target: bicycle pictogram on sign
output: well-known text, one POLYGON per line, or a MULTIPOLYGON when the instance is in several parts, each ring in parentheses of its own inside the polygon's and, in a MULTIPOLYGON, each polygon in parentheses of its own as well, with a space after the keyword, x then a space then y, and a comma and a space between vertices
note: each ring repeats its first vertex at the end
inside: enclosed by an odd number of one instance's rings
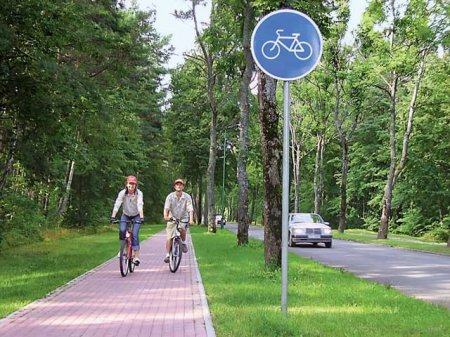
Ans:
POLYGON ((284 36, 280 34, 285 30, 281 29, 277 29, 276 32, 277 37, 276 40, 269 40, 265 42, 262 46, 261 51, 263 55, 266 59, 272 60, 277 58, 280 54, 282 47, 288 52, 293 53, 297 59, 302 60, 308 60, 312 55, 313 51, 312 47, 308 42, 299 40, 300 33, 293 33, 289 36, 288 34, 284 36))

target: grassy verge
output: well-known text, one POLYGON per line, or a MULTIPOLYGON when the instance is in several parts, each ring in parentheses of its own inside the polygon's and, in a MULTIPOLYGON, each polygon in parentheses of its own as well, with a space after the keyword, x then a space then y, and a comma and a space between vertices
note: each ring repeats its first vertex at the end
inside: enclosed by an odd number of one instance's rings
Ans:
POLYGON ((333 231, 333 237, 337 239, 341 239, 365 243, 377 244, 423 251, 436 253, 450 255, 450 249, 446 243, 442 243, 426 241, 417 238, 404 235, 400 235, 390 234, 387 240, 383 240, 377 239, 377 234, 369 231, 354 229, 348 229, 342 234, 337 231, 333 231))
MULTIPOLYGON (((96 234, 89 234, 72 231, 61 231, 50 233, 43 242, 14 248, 9 251, 1 251, 0 256, 0 318, 21 308, 31 302, 42 297, 71 280, 111 258, 117 254, 118 248, 118 228, 109 227, 96 234)), ((163 226, 144 225, 141 229, 140 236, 141 240, 163 229, 163 226)))
POLYGON ((286 319, 281 316, 281 271, 271 272, 264 267, 263 245, 261 241, 250 239, 250 244, 245 247, 237 247, 235 235, 224 230, 214 235, 205 232, 204 228, 193 227, 191 233, 216 332, 218 337, 272 336, 359 336, 364 337, 377 336, 447 336, 450 331, 450 310, 408 297, 392 288, 362 280, 342 270, 326 267, 307 259, 291 254, 289 258, 289 272, 288 313, 286 319))

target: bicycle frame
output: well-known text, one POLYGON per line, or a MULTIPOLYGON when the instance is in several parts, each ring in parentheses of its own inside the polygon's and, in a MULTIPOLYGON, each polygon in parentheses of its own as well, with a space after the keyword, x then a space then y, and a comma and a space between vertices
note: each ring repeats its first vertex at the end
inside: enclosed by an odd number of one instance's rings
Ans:
POLYGON ((132 243, 133 239, 133 230, 134 220, 127 221, 127 225, 124 242, 120 249, 120 258, 119 262, 120 266, 120 270, 122 277, 127 276, 128 272, 133 273, 135 266, 133 259, 132 243))
POLYGON ((274 42, 284 47, 287 51, 291 52, 298 51, 302 51, 304 50, 301 45, 299 39, 298 41, 298 36, 278 36, 278 38, 274 42), (292 42, 290 46, 289 46, 282 41, 284 40, 292 40, 292 42))
POLYGON ((172 221, 176 222, 176 232, 174 236, 171 240, 171 245, 169 255, 169 268, 172 273, 175 273, 178 269, 181 261, 182 255, 182 243, 180 235, 180 220, 178 219, 173 218, 172 221))

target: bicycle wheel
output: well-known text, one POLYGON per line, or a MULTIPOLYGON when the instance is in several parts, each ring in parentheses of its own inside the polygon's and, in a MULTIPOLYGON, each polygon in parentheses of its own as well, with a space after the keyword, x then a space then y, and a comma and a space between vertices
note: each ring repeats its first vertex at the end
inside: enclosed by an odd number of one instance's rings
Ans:
POLYGON ((265 58, 270 60, 274 59, 278 57, 280 53, 280 46, 274 41, 268 41, 264 43, 261 49, 261 51, 263 55, 265 58))
POLYGON ((128 268, 131 274, 132 272, 133 274, 135 267, 135 266, 133 258, 133 253, 131 245, 131 243, 128 248, 128 268))
POLYGON ((128 253, 127 255, 128 245, 126 241, 121 244, 120 253, 119 263, 120 265, 120 270, 122 277, 125 277, 128 273, 128 253))
POLYGON ((311 46, 308 42, 300 42, 295 51, 294 52, 295 56, 300 60, 305 60, 309 59, 312 55, 313 50, 311 46))
POLYGON ((176 272, 180 264, 182 256, 181 241, 179 237, 174 237, 176 238, 173 238, 170 252, 169 256, 170 260, 169 261, 169 267, 171 272, 174 273, 176 272))

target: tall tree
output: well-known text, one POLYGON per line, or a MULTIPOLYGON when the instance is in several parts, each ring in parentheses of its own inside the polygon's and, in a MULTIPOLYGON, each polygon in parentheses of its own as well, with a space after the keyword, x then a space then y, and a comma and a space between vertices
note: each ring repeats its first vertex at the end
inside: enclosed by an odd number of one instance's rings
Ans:
POLYGON ((330 29, 331 31, 325 54, 327 59, 328 71, 332 78, 335 96, 335 102, 333 114, 333 119, 341 150, 340 198, 339 217, 339 223, 338 228, 339 232, 343 233, 346 225, 347 207, 347 181, 349 166, 349 148, 352 137, 359 122, 362 114, 362 109, 358 104, 361 100, 359 93, 363 90, 363 86, 360 80, 354 85, 350 79, 356 71, 351 69, 351 65, 352 55, 349 47, 345 45, 343 41, 348 27, 348 22, 350 13, 349 8, 349 3, 347 0, 337 1, 336 14, 330 29))
MULTIPOLYGON (((190 10, 186 12, 182 11, 176 11, 176 17, 183 19, 192 19, 193 21, 198 44, 200 48, 202 68, 206 76, 206 86, 211 115, 210 126, 209 158, 206 178, 207 178, 206 202, 207 206, 205 220, 208 224, 208 230, 215 233, 216 229, 215 216, 216 212, 215 197, 215 171, 217 156, 217 129, 218 107, 215 91, 216 82, 215 57, 214 53, 203 37, 197 17, 196 6, 203 4, 206 0, 189 0, 190 4, 190 10)), ((193 59, 198 58, 194 54, 193 59)), ((212 10, 214 13, 214 3, 212 10)))
POLYGON ((409 142, 411 137, 418 92, 424 73, 425 59, 429 52, 437 47, 442 34, 435 28, 442 29, 442 25, 429 22, 435 20, 442 22, 441 18, 445 16, 442 4, 438 1, 434 2, 434 6, 429 6, 428 1, 414 0, 409 1, 405 7, 394 0, 377 0, 371 2, 365 15, 363 23, 363 33, 367 36, 363 44, 372 54, 372 59, 379 74, 380 81, 376 86, 388 97, 390 121, 389 125, 390 151, 390 162, 384 192, 378 238, 383 239, 387 238, 392 209, 392 201, 394 188, 407 163, 409 142), (405 121, 400 160, 398 156, 398 139, 399 91, 406 80, 414 79, 414 88, 411 93, 407 116, 405 121), (379 32, 377 26, 383 23, 385 28, 383 32, 379 32))
POLYGON ((243 43, 243 50, 245 62, 240 93, 239 105, 241 114, 240 119, 239 151, 238 160, 238 175, 239 193, 238 216, 238 228, 237 239, 238 245, 243 245, 248 243, 248 229, 249 225, 248 206, 249 199, 248 194, 249 190, 248 186, 247 163, 249 140, 249 115, 250 111, 249 102, 249 88, 254 67, 254 62, 252 57, 250 48, 251 30, 254 18, 253 13, 254 9, 251 5, 249 0, 245 0, 244 4, 243 43))
MULTIPOLYGON (((281 266, 281 244, 282 200, 282 185, 281 172, 282 146, 280 136, 278 131, 279 115, 277 108, 276 95, 277 81, 258 70, 258 95, 260 115, 261 131, 261 139, 263 159, 264 195, 263 221, 264 227, 265 262, 267 266, 273 267, 277 267, 281 266)), ((279 8, 292 8, 300 10, 308 14, 315 13, 311 17, 314 19, 318 18, 319 26, 324 20, 321 16, 325 11, 323 5, 314 1, 302 2, 256 0, 252 3, 258 10, 259 15, 263 15, 279 8)))

